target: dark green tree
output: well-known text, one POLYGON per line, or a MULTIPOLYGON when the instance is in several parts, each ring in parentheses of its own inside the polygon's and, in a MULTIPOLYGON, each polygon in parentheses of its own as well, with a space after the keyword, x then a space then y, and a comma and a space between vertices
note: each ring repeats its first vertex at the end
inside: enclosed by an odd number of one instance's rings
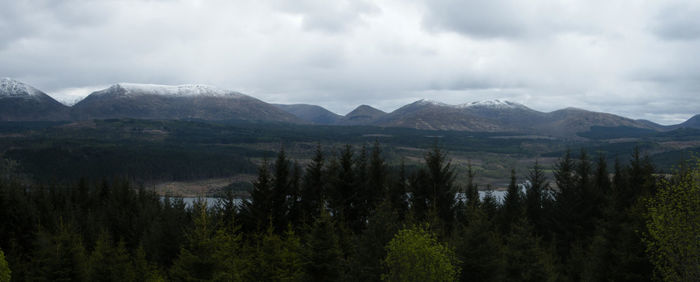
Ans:
POLYGON ((402 160, 400 165, 398 174, 395 180, 389 187, 387 194, 387 197, 392 209, 396 211, 400 220, 405 219, 408 211, 408 199, 407 195, 408 187, 408 180, 406 174, 404 161, 402 160))
POLYGON ((550 200, 549 194, 550 192, 549 184, 542 168, 537 160, 531 169, 530 169, 526 178, 529 183, 526 187, 525 204, 528 221, 532 223, 536 234, 543 235, 545 232, 545 220, 544 218, 545 208, 550 200))
POLYGON ((456 253, 458 258, 461 263, 461 272, 460 281, 503 281, 504 262, 503 259, 504 252, 499 234, 492 229, 493 225, 484 213, 479 209, 474 210, 468 210, 467 217, 468 225, 460 225, 457 229, 455 239, 456 253))
POLYGON ((47 281, 88 281, 88 260, 80 236, 67 225, 60 223, 58 231, 52 235, 42 231, 37 238, 36 253, 34 256, 35 268, 38 272, 33 275, 35 279, 47 281))
POLYGON ((533 231, 531 227, 524 218, 518 218, 513 224, 510 231, 505 239, 506 250, 505 253, 505 262, 504 281, 559 281, 556 269, 556 261, 552 253, 542 246, 540 238, 533 235, 533 231))
POLYGON ((301 198, 300 202, 303 216, 303 222, 306 224, 312 224, 320 213, 320 209, 324 206, 325 195, 326 193, 324 188, 326 179, 325 178, 325 160, 322 149, 320 144, 318 144, 314 156, 306 166, 301 189, 301 198))
POLYGON ((306 264, 306 281, 337 281, 341 276, 343 260, 343 255, 341 251, 335 229, 330 217, 326 211, 322 210, 319 216, 313 226, 305 245, 308 253, 308 260, 306 264))
POLYGON ((214 257, 216 246, 213 237, 215 229, 207 210, 206 201, 195 203, 194 209, 194 229, 187 234, 188 243, 182 247, 179 255, 174 262, 170 272, 170 278, 175 281, 201 281, 212 280, 220 269, 220 261, 214 257))
POLYGON ((415 184, 423 187, 414 187, 414 193, 418 201, 425 201, 425 203, 420 203, 434 213, 444 226, 444 231, 449 234, 455 217, 455 206, 456 202, 455 198, 458 188, 455 184, 456 175, 451 163, 447 158, 447 154, 436 144, 431 150, 427 152, 424 158, 425 162, 425 168, 421 169, 422 173, 417 177, 424 179, 415 184))
POLYGON ((272 223, 276 232, 283 232, 287 226, 289 218, 290 202, 291 179, 291 164, 287 157, 283 147, 278 153, 277 158, 273 166, 274 176, 272 183, 272 190, 271 213, 272 223))
POLYGON ((501 231, 504 233, 508 233, 512 224, 520 219, 524 214, 524 208, 523 197, 519 186, 517 182, 516 174, 514 169, 511 170, 510 183, 507 192, 504 197, 502 209, 501 208, 500 225, 501 231))
POLYGON ((243 216, 247 219, 247 222, 250 227, 253 227, 248 229, 260 230, 269 223, 273 215, 272 213, 273 207, 273 178, 270 173, 268 161, 263 159, 263 162, 259 168, 257 178, 253 183, 253 189, 251 193, 251 200, 244 202, 243 216))
POLYGON ((125 243, 121 241, 115 246, 109 237, 109 234, 103 230, 98 237, 94 249, 89 258, 89 274, 88 276, 90 281, 135 281, 137 277, 129 254, 125 247, 125 243))
POLYGON ((469 162, 467 172, 467 182, 465 192, 467 200, 467 206, 472 209, 477 208, 480 203, 479 195, 478 190, 478 185, 474 183, 475 173, 472 167, 471 162, 469 162))

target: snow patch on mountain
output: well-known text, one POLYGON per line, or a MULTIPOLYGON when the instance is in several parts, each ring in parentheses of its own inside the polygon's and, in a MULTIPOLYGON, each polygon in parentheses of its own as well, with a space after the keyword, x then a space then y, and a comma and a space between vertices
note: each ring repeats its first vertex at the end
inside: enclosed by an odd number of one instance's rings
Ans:
POLYGON ((0 79, 0 97, 30 97, 41 96, 42 92, 28 85, 18 81, 10 78, 5 77, 0 79))
POLYGON ((526 108, 523 104, 516 103, 501 99, 495 99, 491 100, 477 101, 458 105, 455 107, 462 108, 473 108, 478 107, 482 108, 501 109, 509 109, 526 108))
POLYGON ((422 99, 415 102, 414 103, 414 104, 419 105, 427 105, 444 106, 450 106, 448 104, 433 100, 427 99, 422 99))
POLYGON ((181 97, 200 96, 225 97, 246 97, 242 94, 234 91, 220 89, 212 86, 196 84, 174 85, 143 84, 131 83, 120 83, 112 86, 100 94, 109 94, 107 93, 121 92, 127 96, 150 95, 181 97))

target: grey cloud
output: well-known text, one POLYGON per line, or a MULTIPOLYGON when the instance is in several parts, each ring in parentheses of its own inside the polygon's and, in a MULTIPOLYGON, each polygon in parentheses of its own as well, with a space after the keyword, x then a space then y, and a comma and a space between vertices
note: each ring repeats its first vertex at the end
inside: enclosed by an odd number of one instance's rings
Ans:
POLYGON ((693 40, 700 39, 700 5, 694 5, 687 3, 680 4, 675 4, 665 8, 656 15, 656 20, 652 27, 653 32, 662 39, 673 40, 693 40))
POLYGON ((303 0, 301 1, 283 1, 279 3, 284 11, 302 16, 302 26, 306 29, 332 33, 343 32, 352 27, 359 24, 363 15, 379 12, 379 9, 369 1, 351 1, 347 0, 335 1, 313 0, 303 0))
POLYGON ((497 1, 479 1, 439 0, 434 1, 426 1, 427 9, 425 19, 425 25, 430 29, 444 29, 454 31, 472 36, 485 38, 500 37, 513 37, 522 35, 526 31, 526 27, 516 9, 505 2, 497 1))
POLYGON ((685 15, 656 4, 610 3, 605 0, 568 1, 564 4, 547 1, 451 1, 447 0, 381 1, 223 1, 5 1, 0 12, 0 75, 18 78, 68 102, 98 86, 122 82, 171 84, 203 83, 244 92, 270 102, 311 103, 325 106, 343 114, 359 104, 371 104, 388 111, 421 98, 428 98, 454 104, 493 98, 510 99, 544 111, 573 106, 667 123, 696 114, 700 106, 700 58, 696 54, 700 47, 700 40, 693 40, 693 27, 700 26, 693 18, 697 5, 687 0, 674 5, 688 11, 685 15))

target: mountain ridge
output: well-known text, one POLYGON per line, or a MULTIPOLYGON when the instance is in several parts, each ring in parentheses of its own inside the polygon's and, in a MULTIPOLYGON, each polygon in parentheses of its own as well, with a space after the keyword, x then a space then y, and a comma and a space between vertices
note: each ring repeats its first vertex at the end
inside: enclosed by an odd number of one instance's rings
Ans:
POLYGON ((0 120, 74 120, 116 118, 226 120, 235 119, 331 125, 364 125, 384 127, 405 127, 419 129, 500 132, 512 132, 574 138, 578 132, 588 131, 592 126, 615 127, 630 127, 663 131, 683 127, 700 128, 700 115, 695 116, 680 124, 665 126, 646 120, 636 120, 613 114, 569 107, 549 112, 537 111, 522 104, 502 99, 475 101, 454 105, 426 99, 418 100, 387 113, 368 105, 360 105, 345 115, 339 115, 317 105, 307 104, 271 104, 238 92, 201 84, 166 85, 129 83, 117 83, 92 93, 71 107, 61 104, 45 93, 31 86, 9 78, 1 78, 0 83, 0 108, 4 109, 0 114, 0 120), (37 101, 37 111, 26 105, 17 105, 19 101, 37 101), (32 114, 23 115, 21 110, 32 114))

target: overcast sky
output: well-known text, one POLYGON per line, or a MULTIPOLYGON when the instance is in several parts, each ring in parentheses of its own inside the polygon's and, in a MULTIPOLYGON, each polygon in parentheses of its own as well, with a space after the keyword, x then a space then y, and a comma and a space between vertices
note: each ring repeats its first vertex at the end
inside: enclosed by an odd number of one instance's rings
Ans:
POLYGON ((15 78, 43 90, 62 102, 72 102, 96 90, 118 82, 166 84, 207 84, 243 92, 268 102, 317 104, 343 115, 359 104, 370 104, 387 112, 422 98, 456 104, 486 99, 503 98, 525 104, 537 110, 548 111, 571 106, 650 120, 664 124, 678 123, 700 112, 700 1, 613 1, 609 0, 555 1, 459 1, 455 0, 349 1, 340 0, 252 1, 19 1, 3 0, 0 16, 0 75, 15 78))

